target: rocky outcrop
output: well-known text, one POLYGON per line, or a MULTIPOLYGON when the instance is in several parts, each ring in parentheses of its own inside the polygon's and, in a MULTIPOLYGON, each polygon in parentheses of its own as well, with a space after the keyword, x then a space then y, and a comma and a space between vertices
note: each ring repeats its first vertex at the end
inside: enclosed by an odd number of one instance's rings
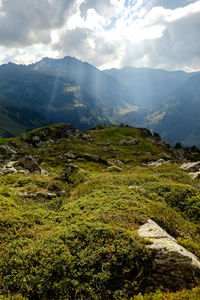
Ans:
POLYGON ((27 170, 32 173, 34 173, 32 172, 40 174, 42 173, 42 169, 41 168, 38 164, 37 162, 33 157, 29 156, 26 156, 22 158, 18 161, 18 166, 22 167, 23 169, 27 170))
POLYGON ((160 166, 164 164, 169 164, 173 162, 171 160, 167 160, 167 161, 163 159, 159 159, 159 160, 153 162, 149 162, 147 165, 150 167, 155 167, 160 166))
POLYGON ((178 244, 175 238, 171 236, 158 225, 153 221, 150 218, 147 223, 141 226, 138 231, 139 236, 150 241, 152 243, 146 246, 152 251, 153 257, 153 261, 151 275, 147 282, 148 286, 147 289, 152 290, 160 289, 167 291, 175 291, 186 288, 190 288, 193 284, 197 284, 197 283, 200 278, 200 262, 197 257, 183 247, 178 244))
POLYGON ((16 174, 18 172, 16 168, 14 166, 16 163, 16 161, 10 161, 10 162, 3 166, 2 170, 1 168, 0 176, 6 175, 9 174, 16 174))
POLYGON ((39 130, 31 132, 29 135, 23 134, 21 136, 21 140, 33 146, 34 147, 38 147, 46 145, 43 143, 49 143, 49 141, 52 141, 60 139, 64 139, 74 137, 79 135, 83 133, 78 130, 73 128, 71 123, 66 123, 68 124, 60 124, 58 125, 41 128, 39 130))
POLYGON ((193 180, 197 178, 200 178, 200 161, 196 161, 198 162, 191 162, 185 163, 182 165, 181 165, 180 169, 185 171, 189 173, 189 174, 193 180))
POLYGON ((9 146, 7 145, 1 145, 0 148, 0 153, 10 155, 15 155, 17 152, 9 146))
POLYGON ((83 133, 81 137, 85 140, 88 141, 93 141, 92 137, 88 134, 87 133, 83 133))
POLYGON ((41 199, 41 198, 45 199, 50 200, 57 197, 58 195, 56 193, 46 192, 38 191, 40 192, 19 192, 17 195, 20 197, 28 199, 41 199))
POLYGON ((188 172, 196 172, 200 170, 200 161, 196 161, 198 162, 191 162, 185 163, 181 165, 180 169, 188 172))

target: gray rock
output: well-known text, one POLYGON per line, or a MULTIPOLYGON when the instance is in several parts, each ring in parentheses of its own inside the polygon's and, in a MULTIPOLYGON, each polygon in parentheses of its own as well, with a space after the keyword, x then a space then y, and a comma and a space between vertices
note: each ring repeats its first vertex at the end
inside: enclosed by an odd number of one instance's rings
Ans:
POLYGON ((40 140, 39 136, 34 136, 33 135, 32 140, 34 143, 39 143, 40 141, 40 140))
POLYGON ((23 168, 31 172, 31 173, 33 172, 41 174, 42 170, 40 166, 39 166, 37 162, 33 157, 29 156, 24 156, 26 157, 22 158, 18 161, 18 165, 23 168))
POLYGON ((145 135, 147 137, 152 137, 152 135, 151 131, 145 128, 141 128, 141 130, 145 135))
POLYGON ((169 291, 174 291, 185 288, 189 288, 192 284, 196 284, 200 278, 200 262, 197 257, 183 247, 178 244, 175 238, 171 236, 158 225, 153 221, 150 218, 147 223, 141 226, 138 231, 139 236, 150 241, 152 243, 146 246, 152 251, 153 255, 153 262, 151 275, 148 281, 149 288, 153 290, 159 289, 169 291))
POLYGON ((115 160, 114 162, 116 165, 121 167, 125 165, 124 164, 121 160, 115 160))
POLYGON ((171 147, 171 145, 166 141, 159 141, 158 143, 162 146, 166 148, 166 149, 170 149, 171 147))
POLYGON ((1 145, 0 148, 0 152, 4 154, 13 155, 15 155, 17 152, 13 149, 7 145, 1 145))
POLYGON ((193 180, 198 179, 200 179, 200 171, 196 172, 193 172, 189 173, 189 174, 193 180))
POLYGON ((20 192, 19 191, 18 196, 29 199, 37 199, 42 198, 49 199, 49 200, 57 197, 57 195, 58 194, 49 192, 45 192, 39 191, 41 192, 20 192))
POLYGON ((180 169, 188 172, 196 172, 200 170, 200 161, 196 161, 198 162, 193 162, 185 163, 181 165, 180 169))
POLYGON ((170 151, 175 157, 178 161, 179 159, 179 161, 184 159, 185 157, 184 158, 184 153, 183 149, 179 149, 177 150, 173 148, 171 148, 170 151))
POLYGON ((14 174, 18 172, 16 168, 14 166, 16 163, 16 161, 11 161, 4 166, 3 167, 1 170, 0 175, 1 176, 9 174, 14 174))
POLYGON ((123 169, 117 166, 114 165, 109 167, 108 168, 107 170, 111 172, 122 172, 123 170, 123 169))
POLYGON ((67 153, 65 153, 64 156, 69 159, 75 159, 75 155, 69 152, 67 153))
POLYGON ((149 162, 147 165, 150 167, 155 167, 160 166, 164 164, 169 164, 173 162, 169 160, 167 160, 167 161, 163 159, 159 159, 159 160, 153 162, 149 162))
POLYGON ((82 138, 87 141, 92 141, 93 140, 91 136, 89 134, 83 133, 82 138))
POLYGON ((152 138, 148 137, 150 138, 146 138, 146 142, 147 141, 151 143, 155 143, 156 142, 154 138, 153 140, 153 136, 152 138))
POLYGON ((170 160, 170 156, 168 154, 164 153, 161 154, 163 159, 166 160, 170 160))
POLYGON ((120 146, 124 145, 129 146, 133 146, 138 144, 138 141, 135 139, 132 139, 128 140, 121 140, 119 143, 120 146))
POLYGON ((154 131, 153 138, 154 138, 156 142, 160 142, 161 140, 161 138, 159 134, 155 132, 154 131))
POLYGON ((111 143, 108 139, 105 143, 105 146, 110 146, 111 144, 111 143))

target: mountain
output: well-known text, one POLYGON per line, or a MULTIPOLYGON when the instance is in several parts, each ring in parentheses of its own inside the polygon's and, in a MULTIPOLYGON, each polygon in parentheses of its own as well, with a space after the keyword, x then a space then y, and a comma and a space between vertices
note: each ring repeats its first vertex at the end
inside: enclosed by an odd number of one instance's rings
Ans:
POLYGON ((78 59, 67 56, 66 58, 60 59, 44 58, 40 61, 30 66, 32 69, 42 73, 43 74, 50 74, 62 79, 75 81, 77 83, 86 90, 88 94, 95 100, 97 104, 105 105, 105 110, 111 110, 111 114, 118 112, 122 108, 126 107, 127 103, 133 104, 133 97, 131 93, 125 88, 112 76, 101 71, 88 63, 80 61, 78 59))
MULTIPOLYGON (((200 233, 199 229, 200 207, 199 172, 196 172, 197 177, 194 181, 188 172, 180 168, 180 164, 186 159, 194 161, 200 159, 200 150, 185 148, 177 149, 161 141, 158 135, 153 135, 146 129, 133 128, 128 126, 98 126, 86 131, 80 131, 67 124, 59 124, 43 127, 14 138, 0 140, 0 186, 0 299, 32 300, 41 299, 67 300, 83 299, 98 300, 131 299, 136 300, 199 299, 200 291, 199 283, 200 277, 200 233)), ((200 163, 190 162, 184 168, 199 170, 200 163)))
POLYGON ((163 70, 159 69, 137 68, 130 67, 126 67, 122 69, 115 69, 105 70, 104 72, 112 76, 118 80, 120 84, 124 86, 134 97, 134 105, 150 109, 154 108, 161 103, 163 99, 167 96, 173 91, 178 88, 186 81, 197 73, 187 73, 182 71, 178 71, 170 72, 163 70))
POLYGON ((71 57, 60 59, 43 58, 40 62, 26 66, 10 63, 0 66, 0 92, 4 107, 6 103, 15 105, 15 109, 23 110, 23 115, 19 113, 22 123, 17 118, 18 126, 11 124, 11 120, 15 121, 17 114, 8 114, 8 107, 4 114, 10 119, 2 118, 1 131, 2 136, 11 136, 48 123, 72 122, 79 129, 91 128, 97 124, 125 123, 133 126, 146 127, 159 132, 163 137, 173 143, 180 142, 186 145, 200 145, 199 138, 199 77, 199 73, 187 73, 182 71, 170 72, 154 69, 126 67, 120 70, 114 69, 102 71, 87 63, 71 57), (24 111, 25 108, 31 111, 24 111))
POLYGON ((142 124, 146 124, 150 128, 159 132, 163 138, 174 144, 177 142, 179 142, 184 145, 195 145, 200 147, 200 73, 188 80, 179 88, 168 96, 158 108, 152 113, 147 116, 147 122, 142 124))
POLYGON ((108 119, 104 115, 100 106, 96 104, 95 100, 81 87, 77 83, 65 79, 56 77, 52 75, 47 75, 33 70, 29 66, 17 65, 10 63, 9 64, 0 66, 0 93, 9 98, 10 102, 18 106, 23 106, 39 113, 47 120, 52 123, 67 122, 73 122, 75 126, 82 129, 94 126, 98 123, 108 123, 108 119))
POLYGON ((19 106, 12 104, 9 99, 0 93, 0 136, 3 137, 9 137, 16 136, 23 132, 26 132, 35 128, 49 124, 40 114, 35 112, 35 111, 19 106))

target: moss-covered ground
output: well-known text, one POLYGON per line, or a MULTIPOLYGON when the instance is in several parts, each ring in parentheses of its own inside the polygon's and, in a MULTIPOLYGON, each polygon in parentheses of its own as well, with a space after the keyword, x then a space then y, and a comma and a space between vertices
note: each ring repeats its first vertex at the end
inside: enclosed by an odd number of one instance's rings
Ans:
MULTIPOLYGON (((21 156, 28 155, 36 156, 42 167, 47 170, 48 175, 28 174, 13 174, 0 177, 0 295, 0 299, 145 299, 199 299, 199 288, 188 291, 183 291, 178 294, 165 294, 161 292, 154 294, 145 294, 145 280, 151 269, 152 258, 151 253, 145 246, 145 241, 140 238, 137 233, 137 228, 149 218, 157 222, 160 226, 177 239, 179 243, 200 258, 200 201, 199 180, 192 181, 187 173, 179 169, 180 163, 167 164, 157 167, 147 167, 146 162, 167 156, 174 161, 174 154, 158 143, 150 141, 146 138, 142 130, 128 127, 116 127, 112 126, 89 131, 92 140, 88 141, 80 137, 54 140, 51 145, 45 144, 39 147, 34 147, 28 144, 20 137, 8 140, 7 143, 13 146, 21 156), (120 160, 120 170, 109 168, 107 164, 83 159, 86 154, 101 156, 109 162, 118 165, 120 160), (60 172, 70 163, 78 166, 80 170, 63 179, 60 172), (26 198, 23 194, 36 192, 46 193, 51 192, 58 195, 51 199, 42 196, 26 198), (119 145, 120 140, 127 139, 137 139, 138 144, 133 146, 119 145), (75 157, 70 161, 66 153, 72 153, 75 157)), ((27 134, 28 138, 35 134, 40 135, 38 130, 27 134)))

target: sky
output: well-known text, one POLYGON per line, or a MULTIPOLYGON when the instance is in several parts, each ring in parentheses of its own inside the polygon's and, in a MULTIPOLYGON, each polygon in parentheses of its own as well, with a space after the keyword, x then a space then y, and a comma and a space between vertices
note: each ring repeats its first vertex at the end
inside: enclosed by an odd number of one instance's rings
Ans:
POLYGON ((9 61, 21 64, 27 64, 35 62, 45 57, 60 58, 66 56, 72 56, 92 64, 101 69, 120 68, 127 66, 139 67, 162 68, 168 70, 182 70, 190 72, 200 70, 200 1, 186 0, 0 0, 0 65, 9 61))

